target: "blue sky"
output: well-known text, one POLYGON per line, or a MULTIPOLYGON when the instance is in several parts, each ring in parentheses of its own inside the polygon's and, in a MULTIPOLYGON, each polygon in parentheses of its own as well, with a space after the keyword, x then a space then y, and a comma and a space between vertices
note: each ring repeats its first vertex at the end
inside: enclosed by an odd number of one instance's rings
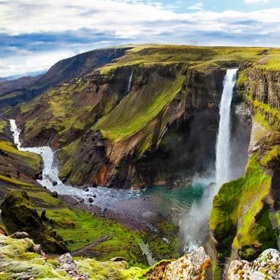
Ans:
POLYGON ((47 0, 43 1, 25 0, 0 0, 0 77, 4 77, 45 70, 59 60, 91 49, 128 44, 145 43, 156 43, 198 45, 267 46, 280 47, 280 0, 235 0, 229 1, 219 0, 177 0, 173 1, 165 0, 71 0, 47 0))

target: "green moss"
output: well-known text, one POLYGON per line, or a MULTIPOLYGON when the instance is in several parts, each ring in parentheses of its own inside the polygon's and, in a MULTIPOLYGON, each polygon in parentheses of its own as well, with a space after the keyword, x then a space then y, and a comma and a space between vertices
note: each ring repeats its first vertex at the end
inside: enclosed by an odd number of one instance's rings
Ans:
POLYGON ((26 277, 38 279, 45 279, 49 278, 62 279, 71 279, 63 277, 56 271, 54 267, 41 256, 35 253, 30 252, 35 244, 29 239, 13 239, 9 237, 0 236, 0 252, 1 256, 0 263, 0 279, 26 279, 26 277))
POLYGON ((237 180, 224 184, 220 189, 213 202, 213 206, 210 217, 210 229, 219 243, 221 252, 226 250, 229 254, 231 246, 237 251, 245 257, 252 257, 252 254, 263 250, 269 244, 275 243, 275 236, 271 228, 271 224, 266 212, 260 215, 264 208, 264 199, 270 192, 270 184, 271 178, 264 174, 256 159, 256 156, 252 156, 249 160, 246 170, 245 176, 237 180))
POLYGON ((85 246, 96 240, 97 244, 90 251, 90 255, 102 260, 108 260, 113 257, 117 256, 121 256, 129 260, 131 264, 141 263, 145 262, 138 244, 143 240, 140 232, 134 231, 114 221, 95 217, 88 213, 78 210, 73 210, 66 208, 62 208, 63 209, 48 210, 46 214, 51 221, 52 226, 63 238, 67 243, 70 250, 75 250, 85 246), (97 242, 102 238, 109 238, 101 243, 97 242))
POLYGON ((275 214, 276 226, 279 227, 280 227, 280 210, 278 210, 275 214))
POLYGON ((52 207, 57 206, 60 204, 60 198, 55 198, 50 194, 48 192, 42 191, 27 191, 28 195, 35 204, 36 202, 36 205, 40 205, 41 207, 52 206, 52 207))
POLYGON ((264 157, 263 156, 260 163, 264 166, 268 166, 275 161, 279 161, 280 163, 280 145, 276 145, 272 147, 272 149, 267 152, 264 157))
POLYGON ((238 77, 236 83, 236 85, 239 87, 243 87, 241 86, 245 85, 246 79, 246 73, 247 72, 243 71, 238 73, 238 77))
POLYGON ((211 271, 212 275, 212 279, 215 280, 219 280, 221 279, 221 275, 222 271, 220 267, 219 267, 215 261, 212 261, 212 273, 211 271))
POLYGON ((57 252, 62 253, 68 251, 60 236, 58 235, 45 225, 39 216, 34 206, 31 202, 26 192, 17 190, 12 190, 5 196, 4 200, 1 204, 2 216, 2 221, 8 231, 8 233, 12 233, 18 231, 25 231, 38 243, 42 245, 43 249, 48 252, 57 253, 57 252))
POLYGON ((255 120, 262 124, 263 126, 269 130, 273 129, 277 131, 278 131, 279 127, 280 119, 280 112, 276 109, 271 108, 268 104, 265 104, 256 100, 251 101, 254 109, 254 116, 255 120))
POLYGON ((159 80, 156 79, 147 86, 142 88, 136 95, 132 93, 126 96, 122 101, 110 114, 103 117, 93 128, 100 130, 105 137, 113 141, 117 141, 125 138, 141 129, 159 113, 165 106, 171 102, 181 89, 182 84, 185 78, 184 76, 179 76, 175 81, 173 80, 162 79, 158 78, 159 80), (131 108, 128 111, 127 108, 131 108))

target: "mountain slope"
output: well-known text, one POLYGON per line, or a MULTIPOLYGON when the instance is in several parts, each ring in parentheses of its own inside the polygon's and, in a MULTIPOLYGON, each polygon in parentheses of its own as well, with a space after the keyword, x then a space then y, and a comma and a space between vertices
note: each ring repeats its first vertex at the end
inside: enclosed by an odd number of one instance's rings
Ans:
POLYGON ((110 62, 123 55, 128 48, 122 47, 119 48, 112 48, 95 50, 80 54, 73 57, 62 60, 58 62, 48 70, 45 74, 35 77, 28 81, 22 81, 22 78, 15 81, 1 82, 8 86, 2 88, 0 82, 0 109, 8 105, 13 106, 24 101, 30 100, 44 91, 59 84, 84 74, 94 69, 110 62))

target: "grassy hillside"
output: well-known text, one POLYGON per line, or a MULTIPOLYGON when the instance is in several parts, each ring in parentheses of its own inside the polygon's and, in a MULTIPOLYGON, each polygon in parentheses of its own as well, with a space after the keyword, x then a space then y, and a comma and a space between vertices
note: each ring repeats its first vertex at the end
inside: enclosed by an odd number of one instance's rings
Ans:
POLYGON ((138 131, 159 114, 165 106, 171 102, 180 91, 185 77, 180 75, 174 79, 164 79, 154 75, 153 81, 136 93, 130 94, 125 97, 119 105, 114 108, 111 112, 100 119, 94 127, 94 129, 99 129, 105 138, 115 141, 121 140, 138 131))

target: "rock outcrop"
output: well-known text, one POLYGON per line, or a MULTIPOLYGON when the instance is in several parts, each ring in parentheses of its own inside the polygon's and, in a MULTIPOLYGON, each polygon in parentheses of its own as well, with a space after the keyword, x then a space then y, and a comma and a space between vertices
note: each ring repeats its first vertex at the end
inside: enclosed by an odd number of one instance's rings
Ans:
POLYGON ((277 280, 275 279, 280 279, 280 254, 278 250, 272 249, 268 249, 263 252, 257 259, 251 262, 246 261, 242 260, 236 260, 231 262, 228 272, 228 280, 263 279, 271 279, 277 280))
POLYGON ((204 251, 203 247, 200 248, 174 261, 164 261, 160 262, 150 269, 146 275, 147 279, 154 280, 168 280, 172 279, 181 280, 201 280, 206 279, 206 272, 205 274, 206 269, 210 267, 211 261, 204 251))
POLYGON ((45 225, 40 217, 37 212, 33 204, 32 205, 27 194, 25 191, 14 190, 7 194, 0 206, 2 211, 1 213, 2 221, 6 228, 9 234, 21 231, 27 232, 36 242, 42 245, 43 250, 53 253, 62 253, 68 251, 66 246, 63 241, 61 237, 51 230, 45 225))

